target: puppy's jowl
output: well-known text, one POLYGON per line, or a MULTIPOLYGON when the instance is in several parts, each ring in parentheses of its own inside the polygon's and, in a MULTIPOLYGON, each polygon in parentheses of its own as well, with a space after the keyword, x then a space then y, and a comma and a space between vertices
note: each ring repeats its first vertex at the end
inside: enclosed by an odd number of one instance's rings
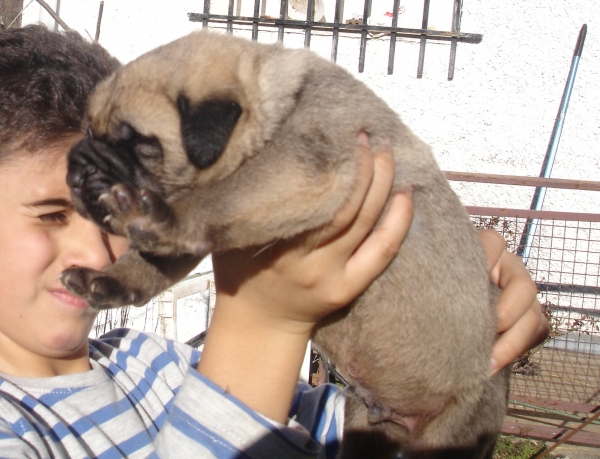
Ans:
POLYGON ((263 45, 224 35, 200 31, 157 49, 123 67, 99 86, 92 97, 88 111, 89 134, 70 154, 68 179, 77 209, 111 232, 128 236, 132 248, 116 263, 102 272, 73 268, 63 274, 64 285, 99 308, 144 303, 186 275, 207 253, 269 244, 323 226, 342 207, 357 181, 358 159, 356 140, 359 131, 368 133, 373 150, 390 138, 396 161, 395 189, 414 189, 415 220, 398 256, 369 289, 346 310, 322 320, 313 338, 349 382, 342 457, 388 457, 402 446, 405 457, 444 457, 489 458, 506 408, 507 372, 488 380, 489 357, 495 337, 495 290, 490 287, 484 254, 469 218, 438 167, 428 146, 414 135, 379 97, 341 68, 305 50, 285 49, 278 45, 263 45))

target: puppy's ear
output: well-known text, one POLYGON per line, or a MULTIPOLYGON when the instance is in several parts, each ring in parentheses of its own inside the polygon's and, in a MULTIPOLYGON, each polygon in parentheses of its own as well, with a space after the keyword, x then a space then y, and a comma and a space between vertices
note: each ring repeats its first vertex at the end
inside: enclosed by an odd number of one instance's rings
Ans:
POLYGON ((259 74, 256 80, 259 90, 262 114, 261 121, 262 135, 265 140, 272 139, 282 123, 296 107, 306 83, 307 76, 313 69, 315 61, 314 53, 304 49, 286 49, 279 44, 272 46, 271 51, 261 63, 259 74))
POLYGON ((220 156, 224 150, 233 129, 242 112, 240 105, 232 100, 207 100, 196 106, 192 106, 186 96, 180 95, 177 100, 177 105, 180 115, 182 141, 188 157, 195 166, 201 169, 211 166, 220 156))

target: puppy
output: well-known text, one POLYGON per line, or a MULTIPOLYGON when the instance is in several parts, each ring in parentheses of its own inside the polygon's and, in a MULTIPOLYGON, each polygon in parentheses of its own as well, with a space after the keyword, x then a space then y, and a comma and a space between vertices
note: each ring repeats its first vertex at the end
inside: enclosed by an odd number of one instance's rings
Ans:
POLYGON ((490 458, 506 406, 507 373, 488 380, 489 357, 495 337, 495 290, 490 286, 484 253, 467 214, 440 171, 428 146, 414 135, 379 97, 344 70, 306 50, 294 50, 209 32, 197 32, 149 52, 124 67, 100 84, 91 98, 87 114, 89 133, 70 153, 68 179, 76 208, 107 231, 129 237, 132 249, 102 273, 75 267, 62 273, 63 284, 98 308, 143 304, 184 276, 208 253, 255 246, 260 248, 329 223, 357 184, 358 159, 355 139, 360 131, 368 132, 372 149, 390 141, 397 163, 394 190, 412 188, 415 212, 411 230, 391 266, 352 305, 322 320, 314 334, 314 341, 349 382, 342 457, 393 457, 401 448, 405 457, 440 457, 490 458))

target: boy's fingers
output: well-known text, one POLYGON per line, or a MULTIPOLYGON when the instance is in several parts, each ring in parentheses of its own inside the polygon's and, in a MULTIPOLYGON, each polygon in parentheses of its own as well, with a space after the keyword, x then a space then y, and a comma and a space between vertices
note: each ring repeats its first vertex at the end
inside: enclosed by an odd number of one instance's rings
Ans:
POLYGON ((335 242, 337 250, 342 253, 352 254, 356 249, 372 230, 380 217, 390 197, 394 176, 394 169, 395 165, 393 157, 390 151, 386 150, 381 152, 376 153, 374 157, 374 172, 372 181, 366 196, 354 220, 343 233, 343 237, 338 238, 335 242))
POLYGON ((360 133, 357 148, 360 152, 359 171, 356 189, 352 193, 348 201, 336 214, 333 220, 322 229, 318 231, 319 244, 323 244, 329 242, 332 238, 342 234, 356 217, 364 202, 374 177, 374 157, 368 146, 368 138, 365 133, 360 133))
POLYGON ((491 229, 484 229, 477 232, 483 246, 488 264, 488 271, 491 275, 498 262, 500 259, 505 248, 505 242, 503 237, 497 232, 491 229))
POLYGON ((403 241, 409 232, 413 216, 412 192, 397 193, 392 199, 390 206, 383 218, 376 228, 363 242, 347 263, 346 268, 346 278, 351 279, 352 283, 346 286, 346 291, 353 297, 365 290, 387 267, 397 254, 403 241))
POLYGON ((548 335, 549 331, 549 325, 547 320, 539 313, 535 307, 532 307, 516 324, 503 334, 502 334, 493 347, 492 356, 492 364, 490 368, 492 375, 505 366, 509 364, 521 354, 544 341, 548 335), (530 332, 535 329, 535 334, 530 332))
POLYGON ((502 291, 497 306, 497 332, 501 333, 508 330, 526 314, 532 310, 540 317, 542 309, 537 301, 537 289, 527 269, 520 258, 504 249, 504 238, 494 230, 480 230, 478 234, 485 251, 492 280, 502 291))
POLYGON ((529 273, 519 257, 509 252, 504 252, 502 256, 504 268, 499 272, 498 286, 503 289, 500 296, 497 307, 497 331, 501 333, 507 330, 532 308, 535 310, 538 315, 541 315, 541 307, 537 301, 537 287, 531 278, 529 273))

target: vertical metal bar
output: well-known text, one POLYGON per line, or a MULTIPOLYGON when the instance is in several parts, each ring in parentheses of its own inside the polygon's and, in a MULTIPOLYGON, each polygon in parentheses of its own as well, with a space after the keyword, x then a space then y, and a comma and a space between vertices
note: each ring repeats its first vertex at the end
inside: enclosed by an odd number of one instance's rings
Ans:
POLYGON ((310 48, 310 44, 311 38, 312 28, 308 23, 314 21, 314 12, 315 8, 314 7, 316 0, 307 0, 307 14, 306 19, 307 23, 305 27, 305 31, 304 48, 310 48))
POLYGON ((284 33, 285 29, 283 22, 286 18, 288 5, 288 0, 281 0, 280 7, 280 18, 281 22, 278 27, 278 40, 279 42, 283 42, 284 33))
MULTIPOLYGON (((229 0, 228 11, 228 15, 229 17, 233 16, 234 0, 229 0)), ((227 22, 227 32, 228 34, 232 34, 233 19, 228 19, 227 22)))
POLYGON ((206 15, 208 15, 210 11, 210 0, 204 0, 204 4, 203 13, 205 15, 202 21, 202 28, 206 28, 208 24, 208 17, 207 19, 206 15))
MULTIPOLYGON (((417 78, 422 79, 425 54, 426 39, 426 35, 423 34, 421 37, 419 57, 417 74, 417 78)), ((428 25, 428 18, 429 12, 430 0, 424 0, 424 6, 422 22, 422 29, 427 29, 428 25)))
MULTIPOLYGON (((359 73, 362 73, 364 70, 365 59, 367 39, 367 29, 363 28, 361 32, 361 39, 359 57, 359 73)), ((371 9, 371 0, 365 0, 364 3, 363 21, 363 25, 366 26, 367 24, 371 9)))
MULTIPOLYGON (((61 0, 56 0, 56 7, 55 11, 58 16, 60 16, 60 14, 61 0)), ((55 21, 55 25, 54 30, 56 33, 58 30, 59 25, 57 21, 55 21)))
POLYGON ((95 38, 95 42, 98 42, 100 34, 101 24, 103 12, 104 5, 104 1, 101 1, 100 3, 98 16, 96 30, 95 38))
MULTIPOLYGON (((393 30, 390 35, 390 45, 388 61, 388 75, 393 74, 395 53, 396 41, 396 37, 397 35, 395 30, 393 30)), ((393 11, 392 28, 395 29, 397 28, 399 10, 400 4, 400 0, 394 0, 393 11)))
POLYGON ((331 57, 331 61, 336 62, 337 60, 337 54, 339 38, 339 27, 342 14, 342 0, 336 0, 335 9, 332 42, 331 57))
MULTIPOLYGON (((587 31, 587 26, 585 23, 580 30, 569 73, 549 143, 545 157, 542 166, 540 177, 549 177, 551 173, 564 123, 573 86, 587 31)), ((517 255, 521 256, 524 263, 527 263, 532 243, 538 224, 538 219, 527 219, 524 231, 520 240, 517 255)), ((530 208, 531 210, 541 210, 544 200, 546 191, 546 187, 536 187, 530 208)))
POLYGON ((257 41, 258 35, 258 20, 260 13, 260 0, 255 0, 253 18, 254 18, 253 22, 252 31, 252 39, 253 41, 257 41))
MULTIPOLYGON (((462 0, 454 0, 454 3, 451 32, 458 33, 460 30, 460 25, 462 10, 462 0)), ((449 81, 453 80, 455 68, 456 50, 457 50, 458 38, 451 38, 450 54, 448 76, 449 81)))

